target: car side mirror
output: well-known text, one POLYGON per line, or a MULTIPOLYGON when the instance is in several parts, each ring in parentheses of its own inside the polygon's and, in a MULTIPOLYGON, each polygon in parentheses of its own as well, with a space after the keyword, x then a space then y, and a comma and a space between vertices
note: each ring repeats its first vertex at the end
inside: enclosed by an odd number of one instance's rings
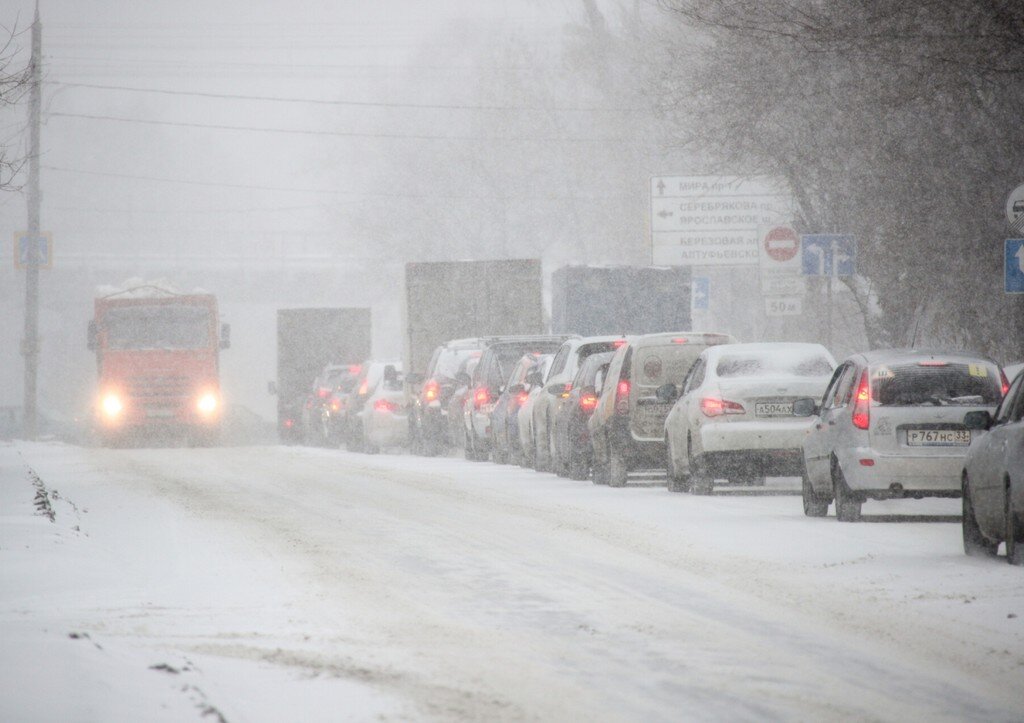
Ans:
POLYGON ((967 412, 964 418, 964 425, 968 430, 977 431, 987 431, 992 425, 993 419, 990 413, 986 410, 967 412))
POLYGON ((550 394, 556 396, 562 394, 565 390, 566 385, 563 383, 553 383, 545 387, 545 391, 550 394))
POLYGON ((536 386, 541 383, 541 376, 539 371, 534 370, 529 372, 526 376, 525 380, 528 385, 532 387, 536 386))
POLYGON ((220 344, 220 349, 229 349, 231 344, 230 337, 230 324, 225 323, 221 325, 220 344))
POLYGON ((96 322, 94 321, 89 321, 87 335, 87 348, 91 351, 95 351, 97 347, 98 332, 96 322))
POLYGON ((793 415, 797 417, 809 417, 816 416, 820 411, 816 402, 813 398, 809 398, 796 399, 793 403, 793 415))
POLYGON ((524 384, 516 384, 508 387, 508 391, 510 395, 516 395, 521 393, 526 390, 524 384))
POLYGON ((678 392, 676 386, 671 383, 667 383, 658 387, 655 392, 655 395, 658 400, 663 403, 674 403, 678 397, 678 392))
POLYGON ((392 383, 396 381, 398 377, 398 373, 394 365, 389 364, 385 366, 383 373, 383 378, 385 382, 392 383))
POLYGON ((457 373, 456 378, 457 383, 461 386, 470 387, 472 382, 469 374, 463 371, 457 373))

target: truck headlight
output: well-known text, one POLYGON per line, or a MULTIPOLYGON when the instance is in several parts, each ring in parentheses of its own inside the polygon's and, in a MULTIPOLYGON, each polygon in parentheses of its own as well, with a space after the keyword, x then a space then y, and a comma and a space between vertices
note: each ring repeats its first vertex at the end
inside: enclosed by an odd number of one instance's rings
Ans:
POLYGON ((207 416, 211 415, 217 410, 219 403, 217 396, 213 393, 208 392, 201 395, 198 400, 197 404, 197 408, 200 413, 207 416))
POLYGON ((101 401, 101 407, 106 417, 110 419, 114 419, 120 415, 124 408, 123 403, 117 394, 111 393, 104 396, 101 401))

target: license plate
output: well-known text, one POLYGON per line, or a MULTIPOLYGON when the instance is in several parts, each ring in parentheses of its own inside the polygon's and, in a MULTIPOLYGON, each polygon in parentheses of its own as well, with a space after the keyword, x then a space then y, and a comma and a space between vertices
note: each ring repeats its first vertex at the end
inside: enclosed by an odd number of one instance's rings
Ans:
POLYGON ((170 408, 147 408, 146 413, 147 417, 156 418, 169 418, 175 416, 175 410, 170 408))
POLYGON ((755 405, 755 416, 792 416, 793 412, 793 406, 792 402, 757 402, 755 405))
POLYGON ((912 446, 969 446, 971 442, 971 432, 967 430, 932 430, 912 429, 907 431, 907 445, 912 446))

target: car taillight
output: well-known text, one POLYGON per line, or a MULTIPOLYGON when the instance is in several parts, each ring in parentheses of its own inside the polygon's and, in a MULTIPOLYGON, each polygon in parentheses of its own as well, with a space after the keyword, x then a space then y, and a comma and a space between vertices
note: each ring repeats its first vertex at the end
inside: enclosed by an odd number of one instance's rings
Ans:
POLYGON ((859 429, 865 430, 869 429, 870 423, 870 394, 869 377, 866 369, 862 374, 855 396, 852 418, 852 422, 855 427, 859 429))
POLYGON ((627 343, 627 339, 619 339, 612 342, 612 348, 616 350, 623 346, 627 343))
POLYGON ((330 402, 330 407, 332 411, 336 412, 340 411, 341 404, 339 399, 333 396, 330 402))
POLYGON ((318 388, 317 392, 317 396, 322 399, 327 398, 331 392, 331 390, 327 388, 318 388))
POLYGON ((918 362, 918 365, 924 367, 944 367, 948 366, 948 362, 944 361, 932 360, 924 360, 918 362))
POLYGON ((423 392, 423 397, 424 401, 429 403, 438 399, 440 391, 440 384, 435 380, 430 380, 424 385, 423 392))
POLYGON ((1000 370, 1002 396, 1005 397, 1009 390, 1010 386, 1009 380, 1006 376, 1004 371, 1000 370))
POLYGON ((350 374, 354 375, 358 375, 361 371, 361 365, 355 364, 353 365, 349 365, 348 370, 350 374))
POLYGON ((676 344, 687 344, 689 339, 681 337, 676 337, 678 338, 673 338, 671 339, 671 343, 676 344))
POLYGON ((744 407, 740 404, 727 400, 708 397, 701 399, 700 405, 702 413, 706 416, 710 417, 714 417, 726 414, 741 414, 745 413, 744 407))
POLYGON ((490 395, 489 390, 485 387, 481 387, 475 390, 473 399, 475 407, 478 409, 490 402, 490 395))
POLYGON ((627 380, 620 380, 616 387, 616 395, 614 408, 616 414, 628 414, 629 406, 630 382, 627 380))
POLYGON ((572 388, 572 382, 565 384, 563 389, 559 396, 564 399, 569 398, 572 388))
POLYGON ((374 404, 374 409, 377 411, 394 413, 398 411, 399 407, 398 404, 391 400, 382 398, 375 401, 374 404))
POLYGON ((586 412, 592 412, 596 407, 598 402, 598 398, 596 394, 582 394, 579 400, 580 409, 586 412))
POLYGON ((516 402, 519 407, 521 407, 525 405, 529 398, 529 394, 526 392, 520 392, 516 397, 516 402))
POLYGON ((368 379, 364 379, 359 388, 357 392, 359 396, 365 396, 368 392, 368 379))
POLYGON ((283 423, 283 426, 287 429, 291 429, 294 425, 294 420, 290 418, 286 418, 283 423))

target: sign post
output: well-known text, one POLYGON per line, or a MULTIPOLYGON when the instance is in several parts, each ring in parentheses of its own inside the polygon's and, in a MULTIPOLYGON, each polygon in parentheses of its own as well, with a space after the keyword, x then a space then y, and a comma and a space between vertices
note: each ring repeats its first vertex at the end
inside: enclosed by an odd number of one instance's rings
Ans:
POLYGON ((847 234, 809 234, 801 236, 801 271, 804 276, 827 276, 827 346, 831 349, 832 339, 833 277, 850 277, 856 274, 856 244, 854 236, 847 234))

